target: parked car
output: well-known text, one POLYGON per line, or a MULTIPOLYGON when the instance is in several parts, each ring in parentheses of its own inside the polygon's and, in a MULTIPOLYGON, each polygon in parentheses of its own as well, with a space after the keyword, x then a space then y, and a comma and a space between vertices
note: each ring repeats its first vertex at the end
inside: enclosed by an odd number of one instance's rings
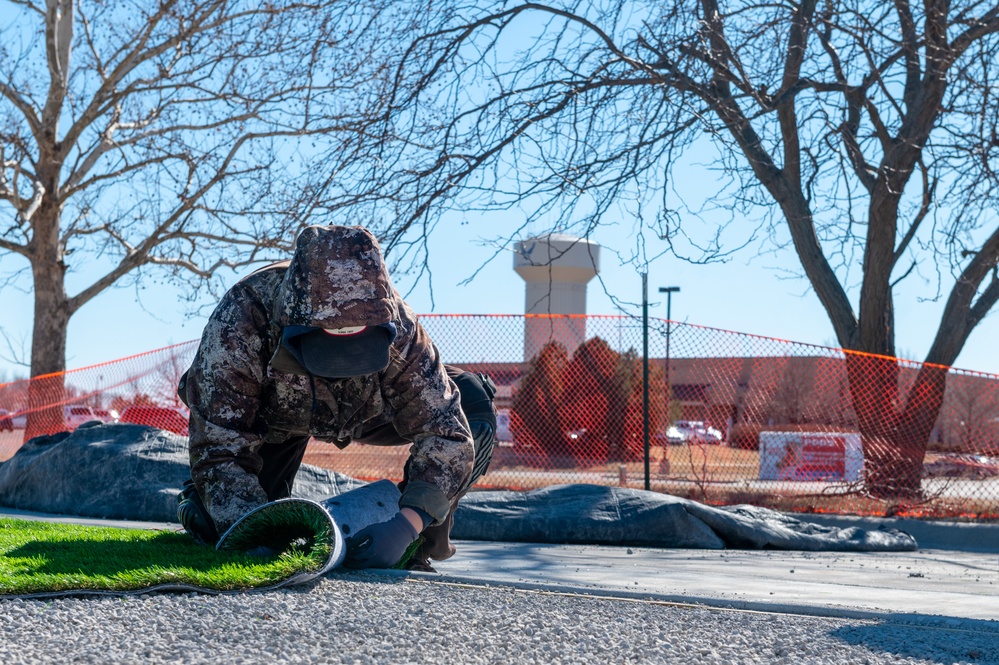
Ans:
POLYGON ((652 441, 656 446, 683 445, 687 442, 688 438, 687 434, 682 431, 675 425, 670 425, 665 432, 658 432, 652 435, 652 441))
MULTIPOLYGON (((87 422, 96 421, 112 422, 103 418, 99 411, 85 405, 64 405, 63 426, 68 430, 72 430, 87 422)), ((28 414, 24 410, 11 413, 0 408, 0 431, 7 429, 26 429, 27 425, 28 414)), ((46 414, 46 418, 51 417, 46 414)))
POLYGON ((124 409, 120 417, 120 422, 145 425, 173 432, 184 436, 188 435, 188 417, 175 409, 167 407, 149 406, 131 406, 124 409))
POLYGON ((98 419, 106 423, 114 423, 119 422, 120 417, 118 412, 113 409, 94 409, 94 413, 98 419))
POLYGON ((686 436, 674 425, 672 425, 667 428, 665 435, 661 434, 656 435, 656 440, 667 445, 683 445, 686 441, 686 436))
POLYGON ((27 425, 27 413, 23 411, 17 411, 10 414, 10 418, 14 429, 26 429, 27 425))
POLYGON ((999 459, 977 454, 958 454, 950 453, 941 455, 938 459, 924 464, 924 477, 970 478, 975 479, 993 478, 999 476, 999 459))
POLYGON ((64 407, 64 422, 66 428, 72 430, 85 423, 91 421, 100 420, 91 407, 82 405, 68 405, 64 407))
MULTIPOLYGON (((678 420, 670 429, 681 436, 684 443, 706 444, 717 445, 723 443, 724 436, 721 431, 708 425, 703 421, 678 420)), ((668 439, 670 435, 668 429, 667 435, 668 439)))

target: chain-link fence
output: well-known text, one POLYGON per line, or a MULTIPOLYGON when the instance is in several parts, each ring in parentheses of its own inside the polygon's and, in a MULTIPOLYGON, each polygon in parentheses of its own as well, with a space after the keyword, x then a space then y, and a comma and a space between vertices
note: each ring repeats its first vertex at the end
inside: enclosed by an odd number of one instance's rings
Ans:
POLYGON ((197 340, 84 368, 0 385, 0 461, 12 456, 26 439, 74 429, 82 423, 95 420, 107 422, 127 422, 149 425, 183 434, 187 433, 188 412, 176 393, 179 378, 189 365, 197 348, 197 340))
MULTIPOLYGON (((643 361, 643 323, 635 318, 606 316, 424 315, 421 319, 449 363, 489 375, 497 385, 498 441, 490 471, 477 485, 482 488, 528 489, 561 483, 592 483, 652 489, 715 504, 749 503, 794 511, 996 519, 999 515, 999 376, 911 362, 655 319, 650 321, 648 362, 643 361)), ((121 360, 53 376, 0 385, 0 460, 10 457, 28 436, 71 428, 86 420, 139 422, 186 434, 186 411, 174 392, 177 380, 196 350, 195 341, 121 360)), ((305 461, 365 479, 400 478, 407 449, 352 445, 343 450, 314 441, 305 461)))

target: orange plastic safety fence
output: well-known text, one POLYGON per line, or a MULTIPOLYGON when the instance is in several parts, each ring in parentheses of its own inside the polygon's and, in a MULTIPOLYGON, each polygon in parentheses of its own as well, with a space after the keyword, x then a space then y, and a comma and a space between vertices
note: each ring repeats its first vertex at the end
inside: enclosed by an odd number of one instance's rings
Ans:
MULTIPOLYGON (((425 315, 420 318, 447 362, 490 376, 497 385, 498 431, 493 463, 478 488, 530 489, 560 483, 592 483, 652 489, 715 504, 751 503, 792 511, 996 519, 999 515, 999 376, 654 319, 649 325, 648 408, 646 412, 641 320, 610 316, 425 315)), ((0 434, 0 460, 12 456, 26 435, 51 433, 93 419, 137 422, 185 433, 187 414, 175 391, 178 378, 194 356, 196 341, 55 376, 0 385, 0 434)), ((321 442, 311 443, 305 461, 363 479, 400 478, 408 450, 354 444, 343 450, 321 442)))
POLYGON ((72 429, 88 421, 125 422, 154 426, 182 434, 187 434, 188 411, 176 393, 178 379, 190 363, 197 348, 197 341, 191 341, 161 349, 75 370, 0 385, 0 461, 10 458, 26 439, 72 429))

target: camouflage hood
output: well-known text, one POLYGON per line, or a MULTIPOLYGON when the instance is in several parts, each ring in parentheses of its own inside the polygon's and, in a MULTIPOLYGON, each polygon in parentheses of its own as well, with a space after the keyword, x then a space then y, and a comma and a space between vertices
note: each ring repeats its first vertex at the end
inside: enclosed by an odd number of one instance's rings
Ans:
POLYGON ((329 329, 382 324, 398 319, 398 311, 394 291, 377 241, 370 231, 362 227, 326 226, 311 226, 304 229, 297 239, 295 252, 282 281, 275 304, 274 320, 280 326, 309 326, 329 329))

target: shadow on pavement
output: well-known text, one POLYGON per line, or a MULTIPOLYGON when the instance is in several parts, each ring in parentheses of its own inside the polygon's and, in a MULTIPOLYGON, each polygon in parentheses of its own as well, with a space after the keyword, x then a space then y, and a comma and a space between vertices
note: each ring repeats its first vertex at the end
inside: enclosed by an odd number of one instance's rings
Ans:
POLYGON ((837 638, 852 646, 862 646, 872 651, 948 665, 958 663, 999 663, 999 622, 970 619, 960 619, 918 614, 893 614, 885 617, 884 621, 845 625, 829 632, 830 636, 837 638))

